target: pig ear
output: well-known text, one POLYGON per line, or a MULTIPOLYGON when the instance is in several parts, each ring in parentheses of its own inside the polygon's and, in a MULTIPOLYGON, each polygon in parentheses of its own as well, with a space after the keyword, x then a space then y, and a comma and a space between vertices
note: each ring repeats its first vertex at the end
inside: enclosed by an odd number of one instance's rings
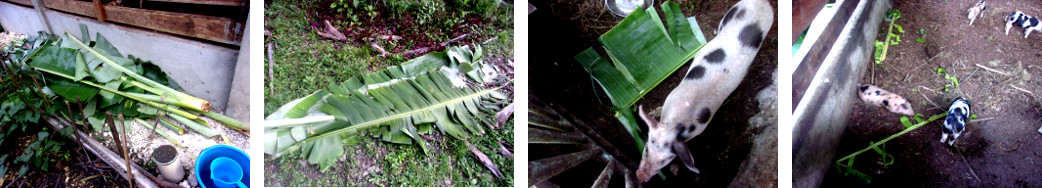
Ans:
POLYGON ((680 141, 677 141, 673 143, 673 148, 675 155, 676 153, 677 158, 680 158, 681 160, 688 169, 696 173, 700 173, 700 170, 695 167, 693 158, 685 143, 680 141))
POLYGON ((657 128, 658 124, 659 123, 655 120, 648 117, 644 111, 641 104, 641 106, 638 106, 639 116, 640 114, 641 119, 643 119, 648 126, 653 129, 653 128, 657 128))

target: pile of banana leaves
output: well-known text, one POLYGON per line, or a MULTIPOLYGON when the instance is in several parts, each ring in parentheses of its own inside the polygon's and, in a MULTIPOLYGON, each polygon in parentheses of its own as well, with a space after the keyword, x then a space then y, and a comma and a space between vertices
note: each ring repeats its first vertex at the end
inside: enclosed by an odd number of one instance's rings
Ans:
MULTIPOLYGON (((99 32, 92 41, 86 27, 81 24, 81 36, 77 38, 71 34, 55 35, 42 32, 25 40, 13 42, 4 52, 9 58, 4 62, 5 77, 31 79, 33 84, 23 84, 48 100, 45 112, 59 112, 54 115, 64 114, 68 120, 81 125, 90 125, 89 128, 96 132, 102 131, 105 126, 106 114, 121 114, 125 117, 126 125, 131 125, 130 121, 160 117, 169 117, 197 133, 207 137, 223 136, 198 117, 203 116, 210 117, 229 127, 248 133, 249 127, 243 123, 211 111, 209 102, 181 92, 180 87, 163 72, 158 66, 130 55, 124 56, 99 32)), ((184 129, 163 118, 158 119, 172 131, 184 134, 184 129)))
POLYGON ((574 57, 577 60, 605 92, 611 101, 616 117, 635 140, 639 150, 643 150, 643 135, 634 115, 633 105, 646 94, 687 62, 692 59, 707 41, 694 17, 685 17, 677 3, 667 1, 661 4, 663 19, 654 7, 636 10, 610 30, 598 38, 609 58, 606 58, 593 47, 589 48, 574 57))
POLYGON ((482 61, 482 51, 480 46, 449 47, 446 52, 431 53, 380 71, 350 78, 338 84, 332 84, 305 97, 286 104, 265 118, 265 153, 277 158, 285 155, 305 157, 312 164, 318 164, 324 172, 344 153, 344 146, 358 143, 365 134, 385 141, 400 144, 414 144, 420 147, 425 153, 429 152, 426 141, 421 138, 419 134, 431 134, 436 127, 441 133, 459 139, 485 133, 483 125, 493 125, 486 114, 493 114, 505 105, 506 96, 498 91, 509 79, 498 75, 496 70, 482 61))

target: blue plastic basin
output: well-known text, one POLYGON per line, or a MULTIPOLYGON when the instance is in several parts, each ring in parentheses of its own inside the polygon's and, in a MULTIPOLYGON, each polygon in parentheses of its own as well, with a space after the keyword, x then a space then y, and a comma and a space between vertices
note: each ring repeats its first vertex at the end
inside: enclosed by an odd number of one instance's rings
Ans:
POLYGON ((218 157, 227 157, 232 159, 239 164, 242 169, 243 174, 242 181, 249 188, 250 177, 249 175, 250 161, 249 156, 240 149, 226 145, 216 145, 203 149, 196 160, 194 171, 199 184, 202 188, 214 188, 214 180, 211 179, 210 163, 218 157))

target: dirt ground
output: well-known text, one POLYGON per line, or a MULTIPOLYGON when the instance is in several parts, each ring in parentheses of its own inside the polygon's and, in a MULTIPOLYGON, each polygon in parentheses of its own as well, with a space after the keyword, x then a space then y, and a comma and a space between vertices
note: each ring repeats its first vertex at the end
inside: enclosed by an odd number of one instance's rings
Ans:
MULTIPOLYGON (((99 157, 75 144, 69 139, 51 131, 54 141, 64 143, 61 150, 68 152, 69 160, 59 160, 46 170, 28 170, 24 176, 18 177, 18 169, 23 165, 19 164, 7 164, 9 169, 8 173, 0 177, 0 184, 4 187, 111 187, 115 186, 122 187, 127 187, 127 181, 120 176, 113 168, 102 161, 99 157)), ((3 143, 0 147, 5 148, 18 148, 16 149, 9 149, 0 154, 4 154, 11 158, 21 155, 25 147, 38 139, 36 133, 40 129, 26 131, 33 134, 16 133, 10 136, 8 141, 3 143)))
MULTIPOLYGON (((603 1, 588 1, 582 2, 559 0, 530 1, 538 9, 530 15, 530 94, 549 104, 561 105, 590 125, 633 160, 639 160, 642 152, 637 150, 634 141, 614 117, 609 98, 594 82, 580 64, 574 60, 574 56, 589 47, 600 44, 595 39, 623 19, 613 15, 604 8, 603 1)), ((747 120, 759 111, 755 97, 758 91, 770 84, 771 74, 777 67, 777 23, 775 23, 745 79, 724 103, 711 124, 703 134, 687 142, 694 155, 696 163, 702 174, 697 174, 684 170, 677 170, 677 174, 669 173, 670 165, 663 169, 667 179, 653 177, 645 186, 692 186, 692 182, 698 186, 724 187, 731 182, 751 148, 750 136, 747 132, 747 120)), ((712 31, 716 29, 721 18, 735 1, 674 1, 680 4, 685 16, 696 16, 707 39, 712 39, 715 35, 712 31)), ((587 161, 548 180, 563 187, 590 186, 606 164, 602 162, 587 161)), ((637 103, 650 109, 660 107, 670 91, 679 84, 684 71, 677 71, 637 103)), ((536 160, 577 151, 574 146, 530 145, 529 160, 536 160)), ((624 183, 619 173, 612 177, 611 186, 619 187, 624 183)), ((679 165, 683 168, 679 161, 674 161, 671 166, 679 165)), ((777 2, 772 0, 771 5, 777 9, 777 2)), ((687 64, 678 70, 686 70, 687 64)))
MULTIPOLYGON (((945 113, 951 101, 957 96, 971 100, 971 112, 979 117, 968 124, 966 130, 953 147, 940 143, 942 121, 936 121, 886 143, 886 151, 897 158, 892 166, 883 166, 880 156, 870 151, 857 157, 854 168, 873 177, 870 185, 874 187, 896 186, 909 187, 1042 187, 1042 169, 1038 168, 1042 163, 1042 134, 1036 131, 1042 123, 1042 107, 1036 93, 1042 92, 1042 81, 1036 73, 1042 71, 1042 50, 1042 35, 1036 34, 1027 39, 1023 38, 1023 28, 1012 28, 1008 37, 1004 31, 1004 16, 1018 9, 1030 15, 1042 15, 1042 1, 988 1, 988 9, 970 27, 966 11, 976 0, 947 1, 894 1, 894 7, 903 13, 896 24, 902 25, 907 33, 901 35, 904 42, 899 45, 890 47, 886 61, 881 65, 874 65, 874 77, 870 67, 862 83, 873 83, 907 98, 913 105, 915 112, 928 116, 945 113), (952 82, 937 74, 937 68, 943 68, 947 74, 957 77, 960 85, 945 92, 944 86, 952 82), (926 31, 926 43, 915 42, 921 28, 926 31)), ((868 146, 869 141, 878 141, 903 129, 898 115, 857 101, 841 142, 835 160, 868 146)), ((822 187, 830 187, 866 184, 855 177, 842 176, 836 169, 829 169, 822 187)), ((877 39, 884 40, 882 33, 877 39)))

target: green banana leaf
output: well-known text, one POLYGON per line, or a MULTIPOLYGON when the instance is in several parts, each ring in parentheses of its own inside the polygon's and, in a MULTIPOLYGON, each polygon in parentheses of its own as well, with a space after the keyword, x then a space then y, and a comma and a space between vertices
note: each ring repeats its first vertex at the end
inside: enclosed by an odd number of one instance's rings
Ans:
POLYGON ((671 2, 665 2, 661 6, 665 20, 661 19, 654 8, 640 9, 634 11, 616 26, 598 38, 609 58, 605 57, 592 47, 578 54, 575 58, 591 75, 606 93, 611 101, 616 112, 616 118, 622 122, 627 131, 634 137, 639 149, 643 149, 643 142, 640 129, 633 113, 632 106, 647 93, 692 58, 706 41, 694 17, 685 18, 679 8, 678 4, 671 2))
MULTIPOLYGON (((313 164, 318 164, 324 172, 342 155, 345 143, 357 143, 360 136, 367 132, 383 141, 401 144, 417 144, 425 153, 429 151, 424 140, 418 134, 430 132, 432 125, 443 133, 458 139, 463 139, 484 133, 484 116, 482 102, 486 100, 494 100, 493 94, 500 88, 481 88, 482 84, 460 87, 452 79, 462 79, 461 75, 479 71, 474 69, 456 74, 446 74, 444 69, 456 69, 447 66, 452 63, 459 65, 468 64, 481 66, 474 52, 462 53, 452 51, 448 53, 432 53, 386 69, 382 71, 354 77, 338 84, 333 84, 306 97, 289 102, 265 118, 265 154, 277 156, 298 154, 313 164)), ((471 81, 481 81, 480 77, 471 81)))

